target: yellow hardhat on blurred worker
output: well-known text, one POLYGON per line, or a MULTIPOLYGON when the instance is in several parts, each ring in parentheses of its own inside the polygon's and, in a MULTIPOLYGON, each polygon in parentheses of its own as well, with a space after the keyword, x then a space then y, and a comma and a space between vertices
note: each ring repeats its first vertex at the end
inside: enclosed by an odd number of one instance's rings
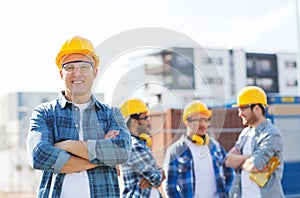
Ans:
POLYGON ((63 59, 66 55, 78 53, 81 54, 83 54, 91 56, 94 61, 95 65, 94 64, 95 69, 98 65, 99 63, 99 58, 97 54, 96 55, 95 50, 92 43, 89 40, 79 36, 76 36, 66 41, 62 46, 56 58, 56 64, 59 69, 62 69, 62 63, 63 59))
MULTIPOLYGON (((126 101, 120 106, 121 113, 125 119, 129 117, 131 115, 143 113, 148 113, 148 109, 147 106, 142 100, 138 99, 130 99, 126 101)), ((147 146, 151 146, 152 144, 152 140, 148 133, 142 133, 138 135, 140 139, 146 141, 147 146)))
POLYGON ((201 114, 205 115, 208 118, 210 118, 212 113, 212 111, 208 109, 206 105, 200 101, 198 100, 196 100, 186 105, 183 112, 183 122, 186 122, 186 119, 192 114, 198 112, 201 114))
POLYGON ((141 113, 148 112, 148 110, 147 106, 142 100, 138 99, 130 99, 126 101, 120 106, 120 108, 121 112, 124 118, 126 118, 130 116, 130 115, 137 114, 141 113))
POLYGON ((267 106, 267 97, 265 92, 264 91, 264 90, 257 86, 248 86, 240 90, 237 96, 237 104, 232 105, 232 107, 239 107, 244 105, 255 104, 261 104, 265 106, 267 106))

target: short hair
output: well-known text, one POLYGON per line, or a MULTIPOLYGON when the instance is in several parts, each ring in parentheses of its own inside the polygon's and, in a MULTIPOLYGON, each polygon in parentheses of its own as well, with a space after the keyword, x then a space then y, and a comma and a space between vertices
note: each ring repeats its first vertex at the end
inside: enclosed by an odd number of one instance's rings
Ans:
POLYGON ((251 104, 250 108, 251 108, 252 111, 253 109, 253 108, 257 105, 261 108, 263 116, 266 117, 266 106, 262 104, 258 103, 259 104, 251 104))

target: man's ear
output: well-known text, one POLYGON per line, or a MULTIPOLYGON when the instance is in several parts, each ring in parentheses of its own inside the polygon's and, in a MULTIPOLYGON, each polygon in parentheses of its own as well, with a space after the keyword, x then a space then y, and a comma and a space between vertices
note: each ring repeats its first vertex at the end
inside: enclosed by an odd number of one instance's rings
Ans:
POLYGON ((61 69, 60 71, 60 76, 62 80, 63 78, 63 74, 61 69))
POLYGON ((97 77, 98 69, 99 68, 94 68, 95 79, 97 77))
POLYGON ((130 120, 132 121, 132 123, 136 125, 137 123, 138 125, 138 120, 134 119, 130 120))
POLYGON ((253 109, 256 113, 257 112, 262 111, 260 107, 258 106, 260 105, 255 105, 253 109))

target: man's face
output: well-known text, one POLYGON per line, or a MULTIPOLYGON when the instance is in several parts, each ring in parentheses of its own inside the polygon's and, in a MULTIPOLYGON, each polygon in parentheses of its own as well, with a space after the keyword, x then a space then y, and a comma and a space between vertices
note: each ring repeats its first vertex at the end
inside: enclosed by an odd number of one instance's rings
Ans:
POLYGON ((149 134, 150 129, 151 125, 150 122, 150 118, 147 113, 142 113, 139 115, 139 119, 137 120, 138 124, 137 129, 138 134, 145 133, 149 134))
POLYGON ((73 54, 66 56, 63 60, 63 67, 61 71, 60 72, 61 77, 64 82, 66 90, 66 96, 68 96, 70 100, 73 99, 69 97, 76 97, 80 96, 89 95, 91 94, 91 90, 93 83, 93 81, 96 77, 97 73, 97 69, 93 67, 94 63, 93 59, 88 56, 81 54, 73 54))
POLYGON ((187 120, 185 123, 188 130, 188 134, 190 137, 194 135, 195 134, 202 136, 205 135, 210 124, 209 118, 206 116, 200 113, 195 113, 193 114, 187 118, 187 120))
POLYGON ((246 106, 242 106, 238 108, 238 116, 242 119, 243 125, 247 126, 251 125, 250 126, 255 123, 256 123, 258 119, 254 111, 253 110, 253 109, 255 106, 250 107, 252 106, 250 105, 244 105, 246 106))

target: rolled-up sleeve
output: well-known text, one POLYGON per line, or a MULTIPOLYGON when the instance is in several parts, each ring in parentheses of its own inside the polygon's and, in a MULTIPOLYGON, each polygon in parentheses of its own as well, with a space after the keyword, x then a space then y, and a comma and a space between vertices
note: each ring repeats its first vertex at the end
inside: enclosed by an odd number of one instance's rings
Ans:
POLYGON ((131 152, 131 143, 132 143, 130 134, 127 127, 126 128, 125 122, 118 108, 112 108, 110 116, 108 120, 110 122, 109 127, 107 132, 111 130, 119 130, 119 133, 116 138, 112 139, 89 140, 87 141, 88 145, 89 157, 90 162, 95 164, 102 165, 115 165, 124 163, 128 160, 131 152))
POLYGON ((68 160, 70 158, 70 154, 53 146, 53 140, 52 133, 48 126, 46 122, 47 118, 46 114, 41 105, 34 110, 30 122, 29 130, 27 138, 27 153, 29 164, 35 169, 43 170, 45 171, 59 173, 64 165, 68 160))
POLYGON ((128 164, 132 167, 134 171, 136 171, 142 175, 152 186, 159 186, 159 185, 162 181, 162 173, 157 166, 156 162, 154 158, 151 153, 151 150, 146 147, 141 145, 137 143, 133 145, 132 153, 128 162, 128 164))
POLYGON ((261 136, 261 138, 253 154, 253 162, 256 167, 260 170, 261 170, 267 165, 270 158, 278 153, 281 153, 283 149, 283 145, 282 136, 278 129, 276 128, 268 128, 267 132, 261 136))

